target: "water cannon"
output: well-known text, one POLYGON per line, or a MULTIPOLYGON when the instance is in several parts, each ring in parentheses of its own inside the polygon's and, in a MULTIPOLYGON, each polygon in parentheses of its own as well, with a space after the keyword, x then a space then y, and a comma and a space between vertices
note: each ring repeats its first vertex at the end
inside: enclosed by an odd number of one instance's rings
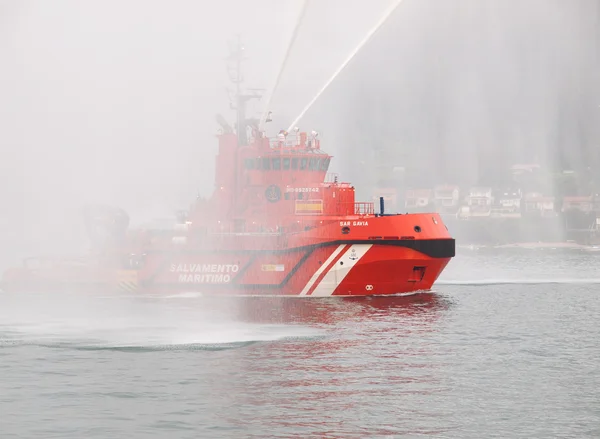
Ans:
POLYGON ((314 130, 312 130, 311 133, 311 137, 308 143, 308 147, 310 148, 319 149, 317 140, 318 132, 314 130))
POLYGON ((296 145, 304 145, 305 141, 305 133, 299 134, 299 127, 295 126, 292 131, 293 131, 296 139, 296 145))
POLYGON ((265 123, 271 122, 272 120, 272 111, 269 111, 266 118, 265 123))

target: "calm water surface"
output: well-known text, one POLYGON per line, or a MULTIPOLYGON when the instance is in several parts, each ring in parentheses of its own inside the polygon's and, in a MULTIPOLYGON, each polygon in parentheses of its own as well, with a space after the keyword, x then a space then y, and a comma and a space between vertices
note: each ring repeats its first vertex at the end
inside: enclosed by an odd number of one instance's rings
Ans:
POLYGON ((462 251, 447 269, 433 293, 406 297, 363 300, 210 300, 191 294, 166 297, 97 297, 66 295, 0 295, 0 429, 2 438, 384 438, 410 437, 471 438, 600 438, 600 253, 554 250, 462 251))

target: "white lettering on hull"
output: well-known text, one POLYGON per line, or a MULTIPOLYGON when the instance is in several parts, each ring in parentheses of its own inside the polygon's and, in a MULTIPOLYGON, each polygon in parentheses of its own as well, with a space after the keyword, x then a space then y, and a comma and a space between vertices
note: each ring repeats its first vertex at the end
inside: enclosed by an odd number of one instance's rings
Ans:
POLYGON ((340 226, 368 226, 368 221, 341 221, 340 224, 340 226))
POLYGON ((239 271, 239 266, 234 264, 171 264, 170 268, 170 272, 179 273, 235 273, 239 271))
POLYGON ((169 272, 174 273, 178 273, 178 283, 195 283, 218 284, 231 283, 232 275, 239 271, 239 265, 235 264, 171 264, 169 272))
POLYGON ((229 283, 231 280, 231 276, 227 274, 180 274, 178 279, 179 283, 210 283, 214 284, 223 283, 229 283))

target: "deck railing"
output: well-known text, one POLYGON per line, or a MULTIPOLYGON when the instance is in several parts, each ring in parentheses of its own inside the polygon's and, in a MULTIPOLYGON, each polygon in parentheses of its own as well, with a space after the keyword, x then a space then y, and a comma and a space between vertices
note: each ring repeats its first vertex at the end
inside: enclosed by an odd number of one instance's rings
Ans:
POLYGON ((354 205, 354 214, 357 215, 370 215, 374 214, 374 203, 372 202, 355 202, 354 205))

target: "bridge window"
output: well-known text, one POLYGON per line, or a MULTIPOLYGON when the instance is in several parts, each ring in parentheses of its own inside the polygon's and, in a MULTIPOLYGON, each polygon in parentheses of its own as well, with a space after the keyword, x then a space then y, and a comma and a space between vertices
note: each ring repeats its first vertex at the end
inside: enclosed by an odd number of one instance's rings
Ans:
POLYGON ((275 170, 280 170, 281 168, 281 158, 273 158, 273 165, 272 169, 275 170))
POLYGON ((327 171, 330 163, 330 158, 327 158, 323 160, 321 164, 321 171, 327 171))
POLYGON ((290 158, 283 158, 283 169, 285 170, 289 170, 290 168, 290 158))
POLYGON ((255 167, 255 160, 252 158, 246 158, 244 161, 244 165, 245 169, 254 169, 255 167))
POLYGON ((317 161, 317 159, 313 158, 311 158, 310 161, 309 170, 313 171, 314 170, 316 169, 317 161))
POLYGON ((307 158, 302 158, 301 161, 300 166, 300 170, 305 170, 307 167, 307 162, 308 162, 307 158))
POLYGON ((255 159, 255 169, 260 170, 261 168, 261 163, 262 161, 260 157, 259 157, 255 159))
POLYGON ((262 160, 262 169, 265 170, 269 170, 270 168, 270 158, 266 157, 263 157, 262 160))
POLYGON ((298 169, 298 158, 292 158, 291 165, 292 169, 294 170, 298 169))

